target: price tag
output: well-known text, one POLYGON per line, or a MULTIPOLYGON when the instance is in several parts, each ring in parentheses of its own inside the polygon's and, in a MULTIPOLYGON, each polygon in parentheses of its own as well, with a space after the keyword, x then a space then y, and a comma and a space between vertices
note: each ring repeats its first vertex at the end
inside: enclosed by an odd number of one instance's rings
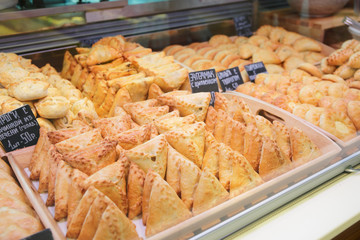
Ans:
POLYGON ((255 82, 255 77, 256 79, 257 74, 264 73, 268 73, 263 63, 264 62, 255 62, 257 63, 248 64, 250 65, 245 65, 245 69, 248 74, 249 78, 251 82, 255 82))
POLYGON ((36 144, 39 137, 39 131, 40 127, 29 105, 26 105, 7 113, 0 115, 0 140, 6 151, 7 152, 14 151, 14 150, 34 145, 36 144))
POLYGON ((214 106, 215 96, 214 92, 219 92, 219 88, 216 75, 216 71, 213 69, 207 69, 209 70, 204 70, 200 71, 192 72, 189 73, 189 79, 191 87, 193 93, 204 92, 210 92, 211 94, 211 98, 210 105, 214 106))
POLYGON ((233 18, 236 31, 238 36, 244 36, 249 37, 253 35, 252 30, 252 25, 250 20, 250 16, 247 16, 243 15, 241 16, 235 17, 233 18))
POLYGON ((44 230, 43 230, 27 237, 22 239, 23 240, 53 240, 53 237, 51 232, 50 229, 46 229, 44 230))
POLYGON ((233 91, 240 85, 244 83, 242 78, 238 67, 234 67, 223 71, 218 72, 217 75, 220 82, 221 87, 224 92, 229 91, 233 91))

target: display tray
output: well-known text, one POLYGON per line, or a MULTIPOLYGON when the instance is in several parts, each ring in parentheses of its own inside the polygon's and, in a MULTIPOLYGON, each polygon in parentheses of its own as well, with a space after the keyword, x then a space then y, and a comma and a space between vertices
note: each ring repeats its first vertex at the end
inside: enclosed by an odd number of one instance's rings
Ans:
POLYGON ((320 132, 334 141, 344 150, 342 151, 347 151, 352 149, 357 148, 360 146, 360 134, 355 137, 347 141, 344 141, 338 138, 330 133, 315 125, 299 117, 279 108, 272 105, 266 102, 241 93, 235 92, 231 93, 228 94, 233 94, 241 96, 244 99, 248 102, 251 109, 254 113, 264 113, 261 115, 265 115, 265 117, 272 117, 268 115, 270 114, 264 109, 269 109, 270 105, 274 110, 278 116, 282 115, 286 118, 289 117, 303 123, 304 125, 308 125, 310 128, 315 129, 319 132, 320 132), (259 102, 260 101, 263 103, 259 104, 259 102))
MULTIPOLYGON (((146 239, 168 239, 189 238, 195 236, 203 231, 216 225, 236 214, 245 211, 251 207, 255 207, 264 200, 286 189, 302 180, 331 165, 341 159, 339 155, 341 148, 333 141, 322 133, 289 114, 288 112, 248 96, 238 93, 223 93, 227 97, 235 96, 242 98, 249 106, 254 113, 260 114, 271 120, 275 119, 283 122, 290 126, 294 126, 299 128, 307 134, 319 147, 322 153, 321 156, 305 164, 296 167, 282 175, 275 178, 253 189, 227 201, 211 209, 189 219, 177 225, 146 239)), ((19 181, 34 207, 43 223, 45 227, 51 229, 55 239, 65 239, 64 234, 66 231, 66 222, 56 222, 53 218, 53 207, 49 208, 45 206, 46 195, 37 193, 38 181, 29 181, 29 176, 28 167, 34 147, 34 146, 7 153, 6 155, 19 181)), ((142 225, 141 218, 133 221, 137 226, 139 236, 145 238, 145 227, 142 225)))

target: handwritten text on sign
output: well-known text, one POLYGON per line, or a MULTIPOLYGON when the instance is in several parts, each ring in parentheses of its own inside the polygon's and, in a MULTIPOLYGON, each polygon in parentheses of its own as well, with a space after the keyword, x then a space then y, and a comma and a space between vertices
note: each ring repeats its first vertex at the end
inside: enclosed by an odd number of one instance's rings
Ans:
POLYGON ((261 73, 268 73, 263 62, 255 62, 257 63, 248 64, 250 65, 245 65, 245 69, 248 74, 250 81, 253 82, 255 81, 257 75, 261 73))
POLYGON ((7 152, 26 147, 31 146, 36 144, 39 136, 39 125, 34 116, 29 105, 26 105, 7 113, 0 115, 0 140, 4 147, 7 152))
POLYGON ((232 91, 236 89, 239 85, 243 84, 243 80, 242 78, 238 67, 234 67, 217 73, 219 81, 223 91, 232 91))
POLYGON ((210 92, 211 94, 211 98, 210 105, 214 106, 213 105, 215 100, 215 97, 214 92, 219 92, 219 89, 215 70, 213 69, 210 69, 201 71, 194 72, 190 72, 189 75, 189 79, 191 87, 193 93, 204 92, 210 92))

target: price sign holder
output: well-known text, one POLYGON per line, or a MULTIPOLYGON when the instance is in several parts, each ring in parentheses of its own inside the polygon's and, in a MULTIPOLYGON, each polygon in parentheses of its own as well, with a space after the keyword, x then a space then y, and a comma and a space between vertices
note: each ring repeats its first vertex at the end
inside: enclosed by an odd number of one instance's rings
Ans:
POLYGON ((248 75, 251 82, 255 82, 255 79, 258 74, 263 73, 268 73, 265 67, 263 62, 255 62, 257 63, 248 64, 250 65, 245 65, 245 69, 248 75))
POLYGON ((210 92, 211 94, 211 98, 210 105, 213 106, 215 100, 215 96, 214 92, 219 92, 219 88, 216 75, 216 71, 213 69, 209 69, 207 70, 198 71, 194 72, 190 72, 188 76, 189 76, 190 85, 192 90, 192 93, 205 92, 210 92))
POLYGON ((53 237, 51 232, 50 229, 46 229, 44 230, 43 230, 27 237, 22 239, 23 240, 53 240, 53 237))
POLYGON ((36 144, 39 137, 39 131, 40 127, 29 105, 26 105, 7 113, 0 115, 0 140, 6 152, 14 151, 14 150, 23 148, 31 146, 36 144))
POLYGON ((233 18, 236 31, 238 36, 244 36, 249 37, 253 35, 252 30, 252 24, 250 20, 250 16, 241 15, 243 16, 238 16, 233 18))
POLYGON ((217 72, 217 75, 223 92, 230 91, 234 91, 240 85, 244 83, 242 78, 238 67, 234 67, 234 68, 227 69, 223 71, 217 72))

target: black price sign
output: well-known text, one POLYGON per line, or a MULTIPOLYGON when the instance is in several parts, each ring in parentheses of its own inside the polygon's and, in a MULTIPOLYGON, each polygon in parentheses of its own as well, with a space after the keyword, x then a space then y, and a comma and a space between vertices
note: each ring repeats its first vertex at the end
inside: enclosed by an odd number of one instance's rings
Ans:
POLYGON ((238 67, 234 67, 223 71, 218 72, 217 75, 220 82, 221 87, 224 92, 229 91, 233 91, 240 85, 244 83, 242 78, 238 67))
POLYGON ((248 74, 249 78, 251 82, 254 82, 257 75, 257 74, 264 73, 268 73, 263 63, 264 62, 255 62, 257 63, 248 64, 250 65, 245 65, 245 69, 248 74))
POLYGON ((207 69, 209 70, 204 70, 200 71, 192 72, 189 73, 189 79, 191 87, 193 93, 204 92, 210 92, 211 94, 211 98, 210 105, 214 106, 215 96, 214 92, 219 92, 219 88, 216 75, 216 71, 213 69, 207 69))
POLYGON ((235 17, 233 18, 236 31, 238 36, 244 36, 249 37, 253 35, 252 30, 252 25, 250 20, 250 16, 246 16, 242 15, 242 16, 235 17))
POLYGON ((25 147, 31 146, 36 144, 39 137, 39 131, 40 127, 29 105, 26 105, 7 113, 0 115, 0 140, 7 153, 8 152, 25 147))
POLYGON ((44 230, 43 230, 27 237, 22 239, 23 240, 53 240, 53 237, 51 232, 50 229, 46 229, 44 230))

